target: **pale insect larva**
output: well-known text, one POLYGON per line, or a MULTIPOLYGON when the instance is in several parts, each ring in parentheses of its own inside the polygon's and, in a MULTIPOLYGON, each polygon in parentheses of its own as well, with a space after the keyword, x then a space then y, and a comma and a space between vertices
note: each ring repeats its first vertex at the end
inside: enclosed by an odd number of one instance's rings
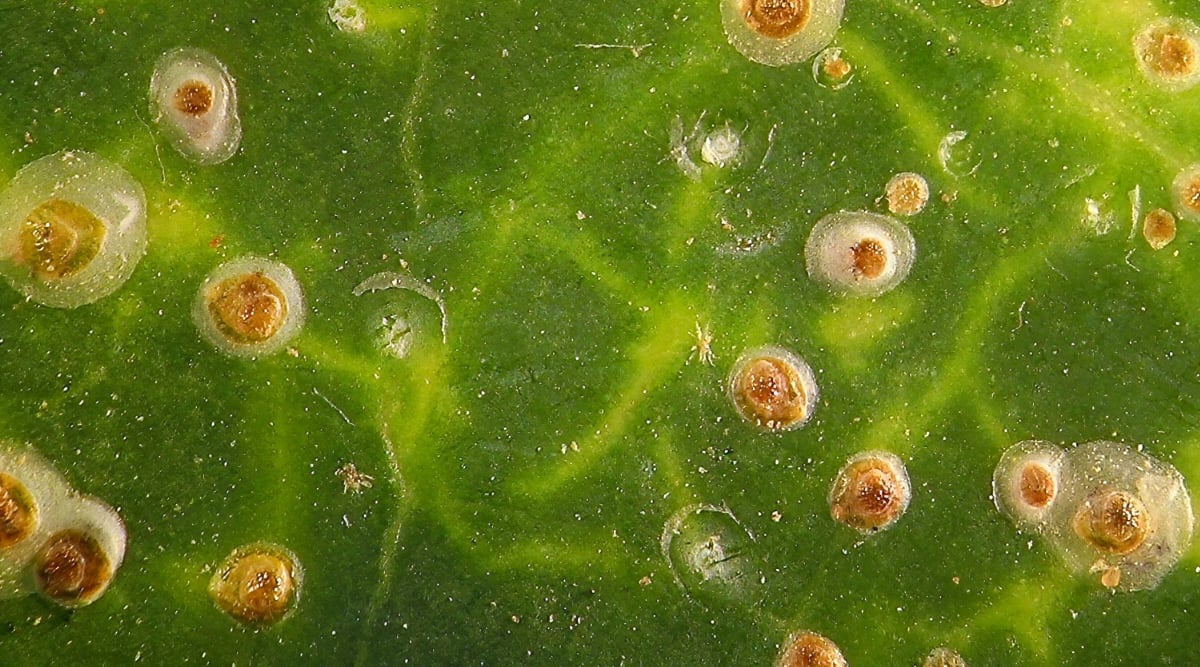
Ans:
POLYGON ((876 296, 894 288, 907 278, 917 252, 915 241, 907 226, 889 217, 869 212, 842 212, 827 215, 816 223, 805 245, 806 268, 809 276, 835 293, 848 296, 876 296))
POLYGON ((1002 455, 993 473, 993 496, 996 507, 1020 528, 1037 532, 1043 529, 1056 499, 1060 495, 1065 461, 1065 451, 1052 443, 1036 440, 1026 440, 1009 447, 1002 455))
POLYGON ((160 58, 151 77, 150 92, 152 117, 177 151, 190 161, 204 165, 223 163, 235 154, 240 144, 242 131, 238 108, 236 84, 222 63, 209 52, 194 48, 179 48, 167 52, 160 58))
POLYGON ((706 135, 701 145, 701 157, 706 163, 722 168, 736 164, 742 151, 741 135, 727 124, 724 126, 716 129, 706 135))

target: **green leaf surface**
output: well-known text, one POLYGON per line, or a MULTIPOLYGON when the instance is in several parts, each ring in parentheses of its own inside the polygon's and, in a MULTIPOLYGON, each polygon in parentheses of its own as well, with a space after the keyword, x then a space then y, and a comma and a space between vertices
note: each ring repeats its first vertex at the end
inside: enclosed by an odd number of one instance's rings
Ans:
POLYGON ((1141 76, 1131 46, 1134 33, 1157 16, 1200 16, 1188 2, 1012 2, 992 9, 972 0, 849 0, 836 40, 856 74, 840 91, 818 86, 807 63, 775 69, 748 62, 725 41, 718 3, 361 3, 370 23, 363 34, 338 32, 321 2, 7 3, 0 7, 0 183, 40 156, 70 149, 92 151, 125 167, 147 190, 150 248, 125 287, 97 303, 61 311, 0 289, 0 438, 32 444, 78 488, 117 507, 129 530, 127 559, 104 598, 70 613, 34 596, 0 602, 0 664, 469 664, 770 665, 790 632, 809 628, 833 639, 852 665, 916 665, 937 645, 957 649, 970 665, 1189 664, 1200 623, 1200 548, 1194 546, 1155 590, 1114 594, 1068 570, 1045 541, 1017 530, 992 504, 990 478, 1001 453, 1018 440, 1122 440, 1174 465, 1191 483, 1200 478, 1197 229, 1183 220, 1174 244, 1151 251, 1132 212, 1175 207, 1170 182, 1197 157, 1198 91, 1164 92, 1141 76), (833 296, 806 276, 803 243, 816 220, 836 210, 884 210, 883 185, 902 170, 923 173, 934 192, 927 209, 908 220, 919 249, 910 277, 875 300, 833 296), (306 291, 309 320, 289 352, 253 360, 225 356, 200 338, 189 312, 199 284, 218 263, 247 254, 268 255, 291 266, 306 291), (148 80, 159 55, 181 45, 212 51, 236 78, 244 135, 239 153, 223 165, 195 166, 176 153, 150 120, 148 80), (770 435, 741 421, 725 394, 725 375, 742 350, 769 343, 794 349, 815 369, 821 404, 804 429, 770 435), (214 568, 235 547, 260 540, 286 544, 302 561, 306 578, 296 613, 272 628, 246 630, 214 606, 206 589, 214 568), (872 448, 901 455, 915 487, 910 510, 893 528, 866 538, 829 518, 829 486, 848 456, 872 448), (706 580, 669 559, 663 528, 680 515, 744 548, 723 574, 706 580), (730 169, 699 164, 695 180, 678 167, 677 139, 725 125, 741 132, 746 158, 730 169), (377 342, 380 314, 407 312, 424 324, 411 355, 395 360, 377 342), (438 304, 409 290, 352 291, 371 275, 407 270, 444 299, 448 330, 441 342, 438 304), (348 493, 336 471, 348 462, 375 479, 371 487, 348 493), (700 328, 711 332, 715 365, 704 364, 694 347, 700 328), (938 146, 953 131, 967 132, 942 164, 938 146), (688 516, 697 503, 728 510, 688 516))

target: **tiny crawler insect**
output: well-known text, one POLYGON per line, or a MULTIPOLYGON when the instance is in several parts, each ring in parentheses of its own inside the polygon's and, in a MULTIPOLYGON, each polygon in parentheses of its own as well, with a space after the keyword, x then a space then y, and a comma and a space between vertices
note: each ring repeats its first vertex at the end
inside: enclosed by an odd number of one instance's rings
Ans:
POLYGON ((696 357, 700 363, 712 366, 715 365, 715 354, 712 349, 711 345, 713 337, 708 326, 702 326, 698 320, 695 324, 695 343, 691 348, 690 360, 692 356, 696 357))
POLYGON ((340 467, 335 473, 344 483, 343 494, 352 491, 356 494, 360 494, 363 488, 371 488, 374 480, 373 476, 361 472, 353 462, 348 462, 340 467))

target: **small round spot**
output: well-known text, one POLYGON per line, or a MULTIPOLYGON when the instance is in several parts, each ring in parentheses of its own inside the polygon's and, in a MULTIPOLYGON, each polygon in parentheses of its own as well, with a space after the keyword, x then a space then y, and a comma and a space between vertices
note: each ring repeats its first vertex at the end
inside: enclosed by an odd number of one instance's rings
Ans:
POLYGON ((1159 250, 1170 244, 1176 236, 1176 222, 1174 216, 1169 212, 1161 208, 1150 211, 1145 217, 1143 223, 1143 236, 1152 249, 1159 250))
POLYGON ((1190 21, 1177 18, 1166 18, 1154 21, 1137 32, 1133 39, 1134 52, 1140 69, 1148 80, 1163 89, 1176 92, 1190 88, 1200 81, 1200 28, 1190 21))
POLYGON ((723 27, 730 44, 749 60, 771 66, 780 66, 805 61, 830 43, 841 22, 844 0, 722 0, 721 5, 723 27))
POLYGON ((723 168, 737 163, 742 147, 740 134, 727 125, 709 133, 705 137, 701 146, 701 157, 706 163, 723 168))
POLYGON ((814 58, 812 66, 812 75, 814 80, 819 86, 833 90, 840 90, 849 84, 854 79, 854 68, 850 61, 844 57, 842 48, 836 47, 831 47, 823 50, 814 58))
POLYGON ((69 608, 86 606, 97 600, 108 588, 123 560, 127 538, 123 523, 112 508, 95 499, 72 497, 72 502, 54 517, 53 521, 62 525, 50 531, 50 536, 39 549, 34 560, 33 568, 36 587, 40 593, 54 602, 69 608))
POLYGON ((230 277, 211 287, 207 302, 210 313, 222 334, 238 344, 248 344, 259 343, 272 337, 287 320, 288 310, 286 297, 278 285, 260 272, 256 272, 230 277))
POLYGON ((237 356, 264 356, 280 351, 299 333, 305 318, 304 300, 300 286, 290 269, 284 264, 263 258, 248 256, 223 264, 209 274, 197 295, 193 308, 193 318, 202 335, 220 350, 237 356))
POLYGON ((888 452, 871 451, 858 454, 851 458, 840 471, 831 489, 829 500, 832 518, 866 534, 887 528, 904 514, 911 498, 911 487, 906 469, 900 458, 888 452))
POLYGON ((923 663, 923 667, 967 667, 965 660, 956 651, 944 647, 940 647, 933 650, 925 659, 923 663))
POLYGON ((1120 586, 1121 576, 1120 568, 1115 567, 1106 567, 1101 570, 1100 575, 1100 583, 1107 588, 1111 589, 1115 589, 1120 586))
POLYGON ((666 521, 660 540, 660 547, 676 583, 690 595, 707 595, 727 599, 741 599, 758 591, 762 581, 761 565, 754 537, 727 507, 708 504, 697 504, 681 508, 666 521))
POLYGON ((1173 182, 1172 188, 1181 218, 1200 223, 1200 163, 1189 166, 1180 171, 1173 182))
POLYGON ((11 548, 27 539, 32 535, 38 524, 38 508, 36 502, 27 487, 19 479, 0 471, 0 552, 11 548))
POLYGON ((791 635, 785 643, 779 656, 774 667, 847 667, 847 663, 838 646, 826 637, 811 631, 799 631, 791 635))
POLYGON ((240 144, 241 128, 235 83, 222 63, 210 53, 196 48, 178 48, 161 55, 151 78, 150 91, 152 117, 177 151, 190 161, 206 165, 224 162, 236 152, 240 144))
POLYGON ((355 296, 380 291, 414 295, 420 299, 415 300, 396 295, 370 319, 372 336, 385 353, 398 359, 406 358, 415 349, 421 349, 427 341, 437 340, 431 335, 435 329, 440 329, 440 340, 444 344, 447 339, 449 320, 445 298, 430 286, 407 272, 380 272, 369 277, 357 285, 351 293, 355 296), (437 307, 437 317, 428 309, 430 304, 437 307))
POLYGON ((294 554, 282 546, 266 543, 255 543, 235 549, 218 568, 210 581, 209 592, 217 607, 242 623, 259 626, 271 625, 281 620, 295 608, 299 599, 303 578, 303 570, 294 554))
POLYGON ((888 182, 885 189, 885 195, 889 212, 898 215, 910 216, 921 212, 925 207, 929 199, 930 193, 928 184, 925 178, 919 174, 911 172, 904 172, 894 175, 888 182))
POLYGON ((1008 0, 979 0, 980 4, 986 7, 991 8, 995 8, 1003 6, 1007 3, 1008 0))
POLYGON ((1111 554, 1127 554, 1140 546, 1146 539, 1149 529, 1146 508, 1139 498, 1127 492, 1115 490, 1099 490, 1090 495, 1077 510, 1074 521, 1074 530, 1078 535, 1097 549, 1111 554))
POLYGON ((912 266, 916 251, 915 241, 907 226, 887 216, 866 212, 849 212, 844 211, 824 216, 814 227, 806 243, 805 252, 806 265, 809 276, 835 293, 850 296, 877 296, 894 288, 906 278, 912 266))
POLYGON ((1065 455, 1062 449, 1052 443, 1035 440, 1018 442, 1005 451, 995 469, 993 476, 993 497, 997 508, 1020 528, 1036 531, 1041 530, 1060 491, 1065 455))
POLYGON ((187 80, 176 89, 174 97, 175 110, 188 116, 199 116, 209 111, 212 107, 214 92, 205 82, 197 80, 187 80))
POLYGON ((789 350, 775 346, 764 346, 746 350, 736 361, 727 379, 727 392, 739 415, 747 421, 769 431, 781 431, 799 428, 807 422, 816 408, 819 392, 815 376, 810 366, 801 358, 789 350))
POLYGON ((117 290, 127 281, 146 249, 146 205, 142 187, 123 168, 94 154, 82 152, 61 152, 38 159, 20 170, 0 196, 0 271, 9 284, 32 300, 52 307, 71 308, 97 301, 117 290))
POLYGON ((851 271, 856 277, 871 280, 878 279, 886 271, 888 264, 888 258, 886 249, 883 240, 868 237, 857 241, 850 246, 851 261, 850 266, 851 271))
POLYGON ((1039 462, 1027 462, 1021 467, 1018 478, 1018 490, 1020 500, 1030 507, 1038 509, 1044 509, 1052 502, 1057 490, 1057 480, 1053 472, 1039 462))

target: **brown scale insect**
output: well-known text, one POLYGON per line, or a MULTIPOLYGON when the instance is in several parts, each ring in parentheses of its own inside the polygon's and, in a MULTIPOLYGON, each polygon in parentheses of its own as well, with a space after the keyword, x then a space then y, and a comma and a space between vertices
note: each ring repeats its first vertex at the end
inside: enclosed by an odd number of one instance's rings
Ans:
POLYGON ((847 663, 838 646, 826 637, 811 631, 801 631, 790 636, 776 662, 776 667, 846 667, 847 663))
POLYGON ((251 625, 270 625, 284 618, 298 603, 303 576, 299 562, 291 552, 281 546, 264 543, 258 543, 236 548, 225 560, 213 575, 209 588, 210 596, 221 610, 241 622, 251 625))
POLYGON ((54 534, 41 549, 36 557, 35 574, 38 590, 52 600, 66 606, 81 606, 94 600, 106 588, 114 573, 113 565, 108 556, 95 538, 79 530, 69 529, 54 534))
POLYGON ((742 0, 742 9, 747 25, 758 34, 771 39, 784 39, 792 36, 804 29, 808 22, 812 11, 811 0, 742 0))
POLYGON ((838 521, 865 533, 886 529, 905 513, 911 497, 911 485, 903 462, 893 454, 886 452, 865 452, 852 457, 840 471, 832 487, 829 499, 831 516, 838 521))
POLYGON ((786 349, 770 346, 749 350, 743 353, 732 369, 728 381, 728 394, 739 414, 745 420, 771 431, 789 430, 803 425, 810 417, 816 405, 818 388, 811 368, 799 357, 786 349))

